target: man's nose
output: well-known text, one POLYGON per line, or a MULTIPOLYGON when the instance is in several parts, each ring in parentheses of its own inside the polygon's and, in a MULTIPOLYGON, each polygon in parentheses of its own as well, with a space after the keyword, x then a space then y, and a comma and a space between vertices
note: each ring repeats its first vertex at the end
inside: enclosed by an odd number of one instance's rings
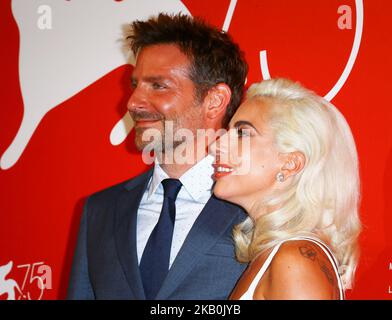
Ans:
POLYGON ((142 88, 136 87, 133 91, 128 101, 127 107, 129 111, 140 109, 138 110, 144 110, 148 108, 148 101, 147 97, 142 88))

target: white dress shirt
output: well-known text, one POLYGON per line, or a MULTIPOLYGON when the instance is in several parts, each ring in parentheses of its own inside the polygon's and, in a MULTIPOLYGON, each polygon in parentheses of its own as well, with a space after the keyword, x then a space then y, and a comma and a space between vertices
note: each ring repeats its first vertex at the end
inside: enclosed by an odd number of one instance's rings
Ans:
MULTIPOLYGON (((211 191, 213 183, 212 175, 214 171, 212 165, 214 158, 208 155, 183 174, 179 179, 182 185, 176 200, 176 215, 171 248, 169 267, 170 268, 195 221, 211 196, 211 191)), ((143 195, 137 214, 137 253, 139 265, 145 247, 149 237, 158 221, 162 207, 164 190, 161 181, 169 177, 157 162, 155 162, 153 174, 143 195)))

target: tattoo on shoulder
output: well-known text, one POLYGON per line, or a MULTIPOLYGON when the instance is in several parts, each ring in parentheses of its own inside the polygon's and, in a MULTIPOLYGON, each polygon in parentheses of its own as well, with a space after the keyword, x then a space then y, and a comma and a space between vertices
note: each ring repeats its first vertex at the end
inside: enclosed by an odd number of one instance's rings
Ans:
POLYGON ((331 285, 335 284, 333 273, 330 268, 325 262, 324 259, 318 257, 317 254, 316 250, 310 246, 307 245, 299 247, 300 254, 304 257, 317 262, 321 270, 325 275, 328 281, 331 285))
POLYGON ((299 250, 302 256, 303 256, 310 259, 310 260, 315 261, 317 255, 316 251, 312 248, 307 246, 303 246, 298 248, 300 249, 299 250))

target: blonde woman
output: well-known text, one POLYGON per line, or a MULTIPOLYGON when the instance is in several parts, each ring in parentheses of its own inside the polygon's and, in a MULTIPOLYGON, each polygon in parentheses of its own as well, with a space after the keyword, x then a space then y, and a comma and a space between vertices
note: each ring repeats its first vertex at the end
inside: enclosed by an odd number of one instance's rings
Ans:
POLYGON ((343 115, 330 103, 298 84, 285 79, 273 79, 252 85, 248 91, 245 102, 240 106, 230 122, 229 131, 210 147, 211 153, 216 157, 214 194, 220 198, 242 206, 250 216, 234 229, 234 237, 238 261, 250 263, 231 295, 230 299, 344 299, 344 290, 351 287, 358 259, 357 241, 361 226, 358 215, 359 189, 358 160, 353 136, 343 115))

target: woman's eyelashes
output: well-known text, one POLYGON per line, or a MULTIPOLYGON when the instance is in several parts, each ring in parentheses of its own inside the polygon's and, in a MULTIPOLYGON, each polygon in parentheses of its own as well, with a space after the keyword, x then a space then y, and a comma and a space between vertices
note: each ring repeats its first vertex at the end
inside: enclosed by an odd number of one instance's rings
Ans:
POLYGON ((243 127, 244 126, 240 126, 236 128, 236 132, 238 137, 240 138, 245 137, 250 137, 252 135, 251 130, 251 128, 243 127))

